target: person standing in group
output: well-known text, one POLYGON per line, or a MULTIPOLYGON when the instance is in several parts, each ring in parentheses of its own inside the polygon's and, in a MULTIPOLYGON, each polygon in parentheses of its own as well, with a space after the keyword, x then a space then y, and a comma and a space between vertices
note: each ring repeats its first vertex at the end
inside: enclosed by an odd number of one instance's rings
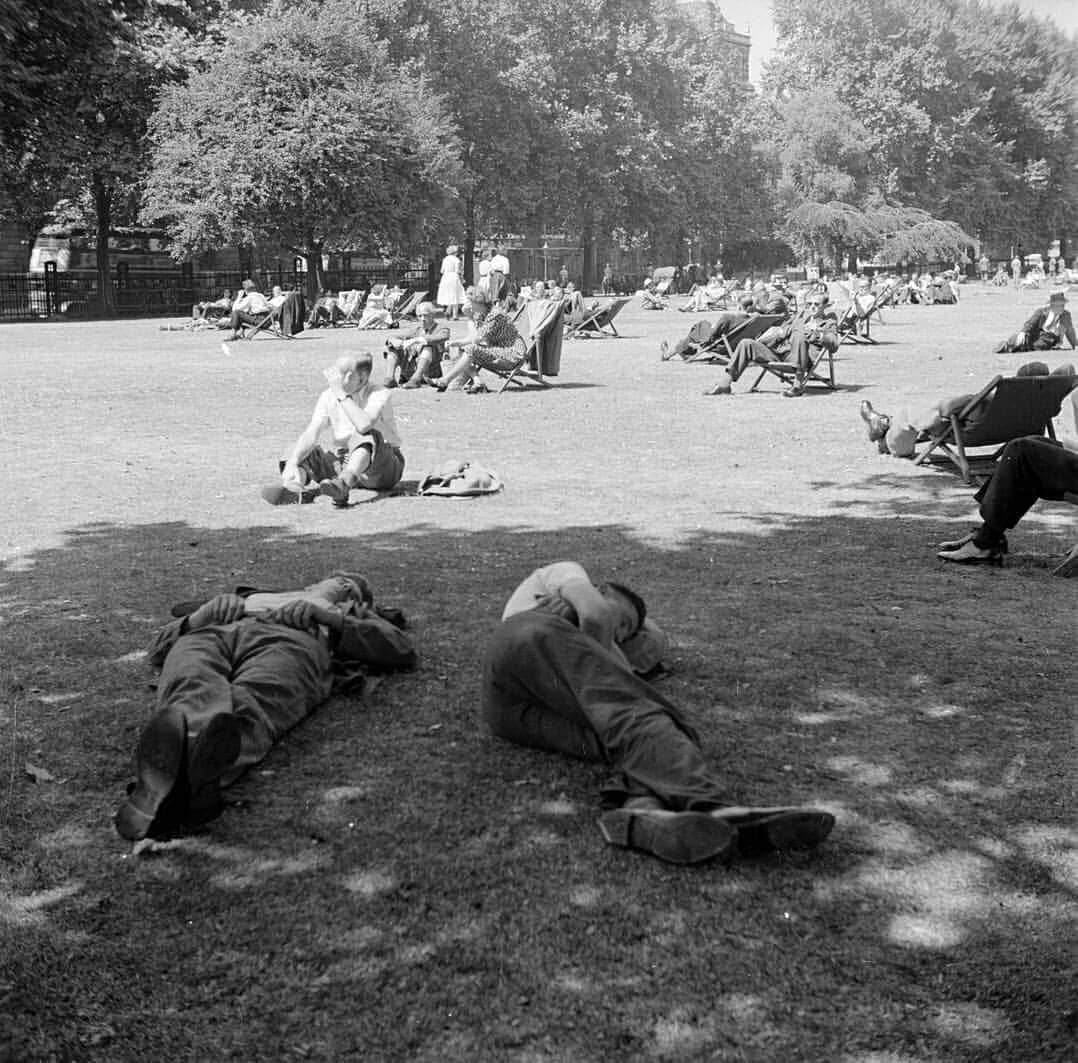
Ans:
POLYGON ((489 248, 484 248, 481 253, 480 259, 477 266, 477 271, 476 288, 482 295, 485 299, 489 300, 489 290, 491 263, 491 252, 489 248))
POLYGON ((457 244, 450 244, 446 249, 446 254, 441 263, 441 278, 438 289, 436 302, 445 308, 448 318, 453 321, 459 317, 461 306, 464 301, 464 290, 460 275, 461 262, 457 254, 458 248, 457 244))
POLYGON ((1022 265, 1021 258, 1016 254, 1011 262, 1012 281, 1016 288, 1021 284, 1022 271, 1022 265))
POLYGON ((510 264, 505 252, 504 246, 499 246, 497 253, 491 257, 488 282, 489 294, 489 303, 493 306, 503 302, 509 296, 509 284, 510 264))

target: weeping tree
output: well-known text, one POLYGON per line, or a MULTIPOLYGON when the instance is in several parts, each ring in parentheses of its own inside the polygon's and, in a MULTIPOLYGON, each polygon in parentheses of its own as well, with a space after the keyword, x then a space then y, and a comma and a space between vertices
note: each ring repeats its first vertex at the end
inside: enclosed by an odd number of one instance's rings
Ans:
POLYGON ((459 170, 458 145, 440 98, 417 73, 393 63, 384 44, 349 0, 272 4, 262 15, 232 21, 206 64, 164 95, 150 128, 151 166, 145 184, 142 219, 167 227, 177 258, 230 244, 286 249, 306 261, 310 296, 322 286, 322 254, 366 247, 392 253, 415 242, 426 220, 451 194, 459 170))

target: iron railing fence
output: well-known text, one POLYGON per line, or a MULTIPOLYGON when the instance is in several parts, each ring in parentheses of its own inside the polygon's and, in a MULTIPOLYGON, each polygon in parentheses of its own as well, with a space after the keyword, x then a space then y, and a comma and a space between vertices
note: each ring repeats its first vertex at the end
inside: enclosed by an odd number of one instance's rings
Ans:
MULTIPOLYGON (((113 272, 113 292, 117 316, 189 316, 194 303, 218 299, 226 288, 236 292, 245 276, 236 271, 134 270, 121 267, 113 272)), ((42 273, 0 274, 0 321, 84 318, 94 312, 97 292, 97 275, 46 270, 42 273)), ((336 270, 325 273, 324 286, 331 291, 367 288, 374 284, 395 282, 413 289, 428 292, 431 278, 429 269, 413 269, 396 271, 363 269, 350 271, 336 270)), ((293 286, 305 291, 307 274, 301 272, 265 271, 259 274, 268 289, 277 284, 287 291, 293 286)))

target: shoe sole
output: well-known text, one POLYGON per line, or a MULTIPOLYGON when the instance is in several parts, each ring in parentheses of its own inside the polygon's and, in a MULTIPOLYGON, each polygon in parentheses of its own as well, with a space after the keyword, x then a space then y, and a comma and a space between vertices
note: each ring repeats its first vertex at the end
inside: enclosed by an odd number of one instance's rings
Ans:
POLYGON ((824 841, 830 834, 836 821, 832 814, 820 811, 790 811, 780 813, 761 824, 773 849, 780 851, 795 849, 814 848, 824 841))
POLYGON ((193 794, 218 781, 238 759, 242 748, 242 731, 240 723, 233 715, 220 714, 211 718, 201 732, 192 740, 188 762, 188 780, 193 794))
POLYGON ((738 807, 715 810, 712 814, 738 831, 738 844, 743 854, 749 855, 794 849, 812 848, 820 844, 832 831, 836 818, 830 813, 816 809, 781 806, 769 808, 738 807))
MULTIPOLYGON (((937 550, 943 552, 950 552, 960 548, 973 540, 974 533, 970 533, 961 539, 937 543, 937 550)), ((998 547, 998 552, 1006 555, 1009 551, 1009 545, 1005 536, 1000 541, 998 547)))
POLYGON ((730 857, 735 847, 737 833, 729 825, 707 813, 617 809, 600 816, 600 829, 608 844, 648 853, 666 862, 683 865, 730 857))
POLYGON ((156 713, 147 724, 140 737, 137 753, 137 778, 134 789, 117 811, 114 820, 117 831, 124 838, 134 841, 144 838, 151 830, 160 810, 180 780, 186 743, 186 724, 179 710, 163 710, 156 713))
POLYGON ((971 556, 967 558, 956 558, 953 553, 937 552, 937 558, 954 564, 968 566, 1002 567, 1003 563, 1002 553, 996 552, 983 556, 971 556))

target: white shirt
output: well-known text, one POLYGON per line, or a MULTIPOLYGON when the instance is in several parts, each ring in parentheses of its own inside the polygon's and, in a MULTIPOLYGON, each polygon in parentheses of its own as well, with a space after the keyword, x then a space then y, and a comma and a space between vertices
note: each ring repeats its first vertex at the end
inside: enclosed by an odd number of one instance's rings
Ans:
POLYGON ((490 261, 490 270, 500 272, 504 275, 508 275, 510 271, 510 265, 506 256, 499 254, 495 254, 490 261))
POLYGON ((586 570, 576 562, 563 561, 554 563, 534 571, 516 588, 504 608, 502 616, 503 620, 517 613, 533 609, 540 599, 553 594, 558 594, 566 583, 578 581, 591 582, 586 570))
POLYGON ((491 269, 491 261, 487 259, 481 259, 478 264, 478 274, 480 277, 484 277, 488 276, 491 269))
POLYGON ((270 304, 262 293, 255 290, 250 290, 239 296, 233 306, 233 310, 253 314, 261 314, 268 313, 270 309, 270 304))
MULTIPOLYGON (((328 430, 334 449, 356 446, 365 435, 357 429, 345 412, 344 405, 339 401, 332 390, 327 388, 319 397, 310 425, 321 435, 328 430)), ((391 391, 368 382, 364 387, 350 396, 371 420, 371 428, 378 431, 386 442, 394 446, 400 446, 400 438, 391 403, 391 391)))

